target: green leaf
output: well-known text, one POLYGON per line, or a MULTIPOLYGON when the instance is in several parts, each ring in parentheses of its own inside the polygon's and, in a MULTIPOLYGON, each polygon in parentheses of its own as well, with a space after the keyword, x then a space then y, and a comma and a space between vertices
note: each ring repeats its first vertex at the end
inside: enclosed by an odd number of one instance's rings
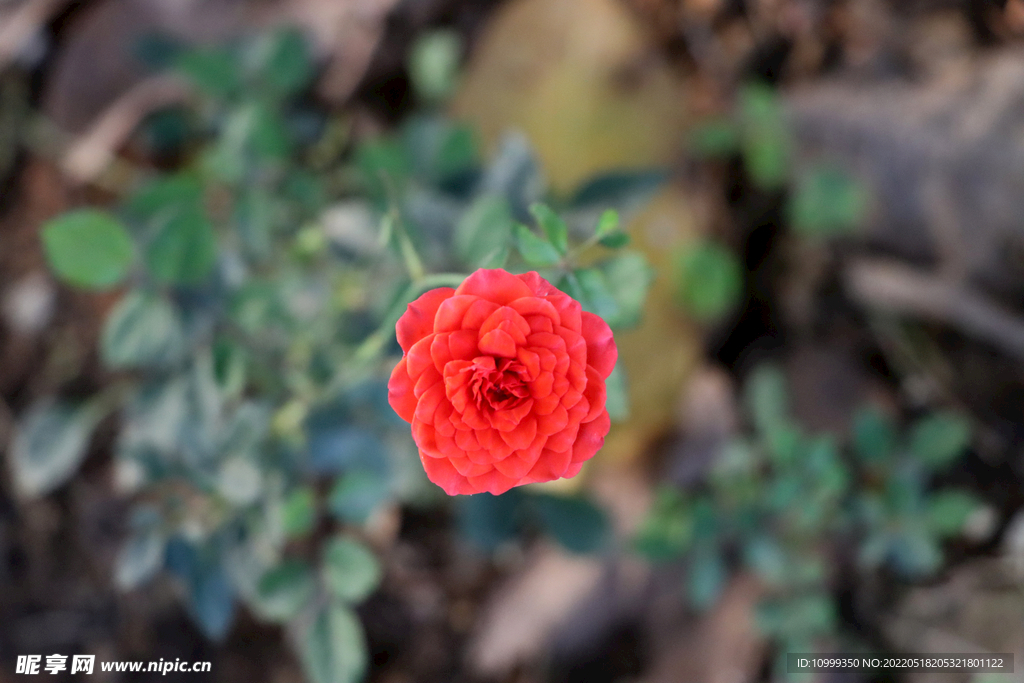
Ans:
POLYGON ((712 241, 702 241, 683 250, 677 258, 678 298, 688 313, 699 322, 713 322, 719 320, 733 310, 740 301, 743 290, 743 271, 736 257, 730 250, 712 241))
POLYGON ((520 509, 524 494, 514 489, 501 495, 496 496, 486 493, 460 497, 458 503, 458 518, 459 528, 463 536, 473 544, 488 552, 494 551, 503 543, 513 539, 518 528, 520 509))
POLYGON ((892 561, 896 568, 905 575, 913 578, 926 577, 932 575, 943 565, 943 553, 937 539, 929 530, 922 527, 912 527, 905 530, 895 538, 891 551, 892 561))
POLYGON ((122 591, 128 591, 139 586, 156 574, 163 564, 166 540, 155 524, 146 524, 133 531, 119 552, 115 563, 114 576, 115 585, 122 591))
POLYGON ((290 538, 296 538, 304 536, 311 532, 317 520, 316 498, 313 489, 307 487, 295 490, 287 497, 282 506, 281 513, 282 528, 286 536, 290 538))
POLYGON ((639 552, 654 561, 661 561, 674 559, 682 555, 689 547, 694 537, 694 525, 685 500, 678 490, 663 485, 658 491, 651 509, 638 534, 636 546, 639 552))
POLYGON ((957 536, 963 529, 970 515, 980 506, 980 502, 973 496, 965 492, 952 490, 937 492, 927 499, 927 516, 929 527, 932 531, 942 537, 957 536))
POLYGON ((806 454, 806 464, 805 473, 809 478, 815 491, 815 496, 820 499, 833 501, 846 492, 850 480, 850 476, 846 464, 840 456, 836 445, 831 435, 826 434, 813 439, 806 454))
POLYGON ((529 498, 531 506, 536 513, 543 528, 564 547, 574 553, 592 553, 601 550, 607 542, 609 535, 609 523, 606 513, 586 498, 545 495, 536 495, 529 498))
POLYGON ((629 235, 624 232, 618 231, 620 232, 614 232, 601 239, 599 243, 603 246, 610 249, 619 249, 629 244, 631 242, 629 235))
POLYGON ((262 71, 263 80, 275 94, 282 96, 290 96, 300 92, 310 83, 313 75, 313 64, 308 45, 301 32, 293 28, 285 28, 280 30, 273 36, 262 71))
POLYGON ((562 256, 568 252, 568 228, 562 218, 546 205, 539 203, 535 203, 530 206, 530 211, 545 235, 548 241, 562 256))
POLYGON ((789 400, 784 373, 779 367, 771 364, 762 364, 755 368, 747 380, 744 392, 744 403, 760 435, 767 435, 788 424, 789 400))
POLYGON ((607 209, 601 215, 598 222, 595 233, 596 237, 602 240, 609 237, 618 229, 620 221, 618 212, 613 209, 607 209))
POLYGON ((225 339, 219 339, 214 342, 212 349, 214 365, 214 377, 219 387, 227 397, 236 397, 240 395, 246 384, 247 366, 247 355, 244 348, 225 339))
POLYGON ((422 36, 413 44, 408 64, 409 73, 414 87, 418 95, 429 102, 443 101, 451 93, 455 85, 462 47, 459 35, 453 30, 446 29, 433 31, 422 36))
POLYGON ((166 567, 183 582, 186 592, 186 605, 190 615, 208 638, 219 642, 226 636, 234 616, 236 605, 233 586, 223 567, 224 557, 219 548, 211 545, 196 546, 185 541, 178 536, 168 542, 166 553, 166 567))
POLYGON ((628 387, 622 363, 617 362, 612 372, 605 381, 606 391, 606 408, 613 422, 624 422, 630 417, 628 387))
POLYGON ((280 113, 268 107, 260 105, 253 105, 252 110, 251 128, 249 132, 249 143, 256 154, 269 159, 278 161, 283 160, 290 154, 293 144, 290 131, 280 113))
POLYGON ((181 320, 175 307, 163 297, 142 291, 132 291, 125 295, 110 312, 104 325, 100 345, 101 355, 105 364, 112 369, 141 368, 148 366, 165 368, 179 361, 184 355, 185 343, 181 320))
MULTIPOLYGON (((251 505, 258 500, 263 489, 264 481, 263 473, 256 462, 252 457, 252 451, 247 451, 246 447, 250 445, 245 443, 240 437, 237 444, 227 441, 226 447, 232 449, 236 454, 225 458, 220 465, 216 481, 216 490, 224 500, 232 505, 240 507, 251 505)), ((245 433, 242 437, 250 436, 245 433)))
POLYGON ((741 150, 747 172, 758 186, 767 190, 775 190, 783 186, 788 177, 791 159, 789 137, 778 96, 771 87, 761 84, 753 84, 743 89, 740 94, 742 129, 741 150))
POLYGON ((390 492, 387 479, 379 474, 366 470, 347 473, 339 479, 329 495, 328 504, 331 513, 343 521, 359 524, 364 523, 374 511, 387 500, 390 492))
POLYGON ((120 222, 105 212, 91 209, 81 209, 64 214, 48 222, 42 229, 41 236, 44 250, 48 263, 58 278, 71 285, 94 289, 108 289, 120 283, 128 273, 133 257, 133 246, 127 231, 120 222))
POLYGON ((11 447, 10 460, 15 487, 22 496, 35 497, 47 494, 57 488, 71 478, 86 453, 93 430, 108 411, 97 401, 76 405, 61 401, 45 400, 32 405, 19 422, 11 447))
POLYGON ((611 290, 603 272, 595 268, 581 268, 573 272, 582 292, 581 303, 584 309, 602 318, 611 326, 617 323, 620 313, 620 307, 611 290))
POLYGON ((788 619, 792 624, 791 629, 804 633, 824 633, 834 629, 837 619, 835 603, 829 595, 824 593, 819 593, 799 597, 791 600, 788 606, 788 619))
POLYGON ((459 124, 453 124, 448 132, 438 150, 435 162, 435 167, 438 178, 443 181, 471 170, 480 164, 480 152, 476 132, 471 126, 459 124))
POLYGON ((359 603, 373 593, 379 585, 381 578, 381 569, 378 560, 365 546, 343 537, 335 537, 327 543, 324 550, 322 567, 325 584, 336 598, 347 603, 359 603))
POLYGON ((520 224, 515 226, 515 234, 517 247, 527 264, 536 267, 542 267, 554 265, 561 260, 561 255, 556 248, 546 241, 536 235, 525 226, 520 224))
POLYGON ((177 67, 203 91, 216 97, 226 97, 231 95, 241 87, 241 68, 235 55, 225 48, 208 47, 190 50, 182 54, 178 60, 177 67))
POLYGON ((209 276, 216 262, 217 254, 217 242, 212 226, 202 209, 197 206, 187 206, 178 211, 164 223, 146 251, 146 263, 156 279, 162 282, 179 285, 192 285, 200 283, 209 276))
POLYGON ((654 271, 641 252, 630 251, 617 255, 602 264, 601 269, 604 274, 607 288, 618 307, 614 316, 604 318, 610 326, 616 329, 633 327, 639 324, 650 287, 654 279, 654 271))
POLYGON ((400 192, 404 186, 412 170, 412 163, 406 150, 398 139, 391 137, 384 137, 363 143, 356 149, 355 156, 356 165, 366 183, 368 192, 379 202, 387 200, 391 191, 400 192))
POLYGON ((790 216, 796 230, 805 234, 833 235, 848 232, 856 228, 863 219, 867 203, 867 194, 863 186, 841 168, 830 166, 820 166, 803 173, 797 180, 795 190, 791 198, 790 216))
POLYGON ((363 631, 357 616, 349 607, 333 604, 319 609, 308 627, 296 634, 296 646, 306 675, 312 683, 359 683, 363 678, 367 665, 367 648, 363 631))
POLYGON ((855 454, 865 462, 872 463, 882 462, 892 454, 896 446, 896 430, 890 419, 880 410, 874 406, 858 411, 854 417, 852 429, 853 433, 853 445, 855 454))
POLYGON ((589 180, 574 193, 569 205, 573 209, 592 209, 600 207, 614 206, 621 211, 644 203, 658 190, 669 176, 664 170, 615 171, 597 176, 589 180))
POLYGON ((697 158, 718 158, 728 156, 740 150, 740 132, 732 121, 719 119, 707 122, 697 126, 690 136, 690 150, 697 158))
POLYGON ((501 196, 485 194, 477 198, 462 215, 456 225, 453 238, 456 255, 468 266, 476 268, 484 266, 497 253, 509 245, 512 232, 513 221, 507 200, 501 196))
POLYGON ((727 577, 727 568, 719 553, 710 549, 696 552, 689 567, 687 583, 689 597, 694 606, 700 609, 708 609, 718 599, 724 587, 727 577))
POLYGON ((786 554, 782 548, 770 534, 759 534, 748 542, 744 549, 746 563, 763 579, 772 584, 779 585, 787 579, 788 563, 786 554))
POLYGON ((288 559, 278 566, 267 571, 259 580, 254 598, 254 606, 260 617, 267 620, 278 622, 285 622, 295 617, 312 599, 316 589, 314 574, 307 563, 297 559, 288 559))
POLYGON ((960 415, 948 412, 940 412, 920 420, 913 427, 910 438, 910 449, 915 458, 927 466, 934 468, 941 468, 949 465, 963 453, 970 443, 971 435, 970 423, 960 415))
POLYGON ((203 198, 203 186, 199 179, 192 174, 178 173, 151 181, 130 196, 126 204, 126 212, 131 216, 144 220, 150 220, 162 214, 178 212, 183 206, 201 206, 203 198))

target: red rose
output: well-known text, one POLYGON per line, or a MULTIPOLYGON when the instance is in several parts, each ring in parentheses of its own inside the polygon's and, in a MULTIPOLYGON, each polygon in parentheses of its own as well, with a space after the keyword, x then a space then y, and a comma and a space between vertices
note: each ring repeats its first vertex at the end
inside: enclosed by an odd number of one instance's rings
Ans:
POLYGON ((405 354, 389 380, 389 403, 410 424, 428 478, 450 495, 486 492, 499 494, 519 485, 575 476, 581 468, 601 447, 611 424, 605 405, 605 381, 617 360, 617 349, 609 326, 534 272, 516 276, 498 269, 476 271, 457 288, 432 289, 412 303, 397 324, 397 338, 405 354))

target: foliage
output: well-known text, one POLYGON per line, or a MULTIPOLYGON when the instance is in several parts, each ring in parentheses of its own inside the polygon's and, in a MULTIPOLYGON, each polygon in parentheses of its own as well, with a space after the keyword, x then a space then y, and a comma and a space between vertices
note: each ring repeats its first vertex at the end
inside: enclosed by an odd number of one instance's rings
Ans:
POLYGON ((893 421, 874 407, 858 412, 847 447, 831 434, 807 434, 789 415, 784 377, 778 369, 767 364, 756 369, 745 384, 744 403, 753 432, 724 443, 701 488, 687 492, 666 486, 660 493, 637 541, 641 551, 655 560, 684 558, 687 566, 687 591, 694 605, 705 608, 716 601, 731 571, 742 566, 759 576, 768 592, 758 612, 763 631, 778 642, 780 652, 812 652, 838 631, 837 606, 831 585, 849 548, 854 548, 855 565, 862 572, 884 567, 907 579, 929 577, 942 567, 942 541, 958 535, 979 503, 968 493, 934 486, 936 478, 963 453, 971 437, 968 423, 954 413, 936 413, 916 421, 907 434, 899 434, 893 421))
MULTIPOLYGON (((163 569, 178 579, 189 612, 209 638, 224 638, 241 601, 257 618, 286 625, 310 680, 322 683, 360 680, 366 668, 365 640, 353 608, 375 590, 383 572, 363 530, 385 506, 440 500, 422 473, 407 427, 387 405, 386 378, 397 353, 394 324, 409 301, 430 288, 456 285, 478 266, 536 269, 617 327, 635 323, 640 316, 652 273, 641 255, 627 250, 614 206, 628 209, 653 186, 649 173, 598 178, 556 211, 547 203, 540 169, 522 137, 509 136, 491 163, 482 166, 471 129, 434 114, 412 117, 394 134, 363 142, 348 139, 346 119, 311 108, 302 97, 315 72, 304 41, 292 30, 230 46, 161 50, 161 56, 192 81, 203 98, 186 116, 190 133, 179 168, 143 178, 113 210, 87 209, 57 217, 42 230, 45 250, 53 272, 68 285, 97 289, 121 286, 121 295, 105 321, 99 352, 116 383, 82 405, 47 397, 24 414, 13 449, 15 482, 23 495, 44 495, 69 479, 87 450, 93 429, 106 414, 117 413, 116 464, 119 484, 139 499, 114 578, 124 590, 142 585, 163 569)), ((501 504, 527 500, 537 525, 577 552, 598 549, 606 535, 605 515, 587 501, 516 492, 501 504)), ((419 47, 413 63, 421 95, 432 102, 448 93, 457 47, 441 35, 419 47)), ((609 382, 609 404, 626 414, 624 382, 609 382)))
MULTIPOLYGON (((691 154, 698 159, 737 159, 753 187, 785 198, 785 214, 795 234, 808 239, 835 237, 850 233, 864 223, 869 201, 868 193, 863 184, 840 166, 826 162, 796 160, 792 147, 792 134, 780 99, 770 86, 753 82, 740 89, 733 111, 727 116, 710 119, 695 128, 689 142, 691 154)), ((680 304, 699 323, 717 323, 737 306, 742 296, 742 268, 734 253, 712 240, 699 240, 682 248, 676 257, 676 283, 680 304)))
POLYGON ((466 497, 460 501, 459 522, 465 536, 482 550, 492 551, 514 538, 525 529, 539 529, 548 533, 566 549, 575 553, 588 553, 600 551, 608 541, 609 530, 607 516, 594 502, 583 496, 560 496, 513 489, 499 496, 484 493, 466 497))

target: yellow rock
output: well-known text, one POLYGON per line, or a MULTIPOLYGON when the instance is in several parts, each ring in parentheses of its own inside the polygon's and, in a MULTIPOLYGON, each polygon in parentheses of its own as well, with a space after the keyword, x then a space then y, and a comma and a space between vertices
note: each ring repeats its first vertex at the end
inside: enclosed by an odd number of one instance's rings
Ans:
POLYGON ((682 387, 701 359, 701 341, 699 331, 681 313, 674 300, 671 258, 675 250, 695 235, 694 221, 683 191, 670 187, 661 193, 630 227, 634 246, 644 252, 657 274, 648 298, 641 324, 635 329, 616 333, 616 340, 629 383, 630 419, 623 424, 614 426, 601 453, 602 460, 627 462, 641 452, 652 437, 658 436, 673 425, 682 387))
POLYGON ((515 0, 498 12, 478 44, 453 105, 453 114, 477 125, 486 144, 492 148, 505 129, 516 128, 526 133, 535 147, 554 190, 565 193, 596 172, 613 168, 646 167, 667 163, 678 150, 684 127, 682 82, 660 58, 636 20, 619 0, 515 0))
MULTIPOLYGON (((480 40, 453 104, 453 114, 475 125, 492 152, 502 133, 513 128, 525 132, 539 157, 552 190, 565 194, 595 174, 615 169, 665 166, 680 152, 686 124, 682 80, 661 60, 642 29, 620 0, 515 0, 500 10, 480 40)), ((631 418, 613 428, 594 466, 629 466, 647 444, 672 425, 681 387, 700 356, 700 340, 694 328, 684 320, 674 302, 671 289, 670 254, 673 248, 694 235, 694 221, 682 189, 669 187, 628 228, 635 246, 645 253, 658 273, 640 327, 615 335, 630 384, 631 418)), ((547 485, 547 490, 567 492, 579 486, 579 480, 547 485)))

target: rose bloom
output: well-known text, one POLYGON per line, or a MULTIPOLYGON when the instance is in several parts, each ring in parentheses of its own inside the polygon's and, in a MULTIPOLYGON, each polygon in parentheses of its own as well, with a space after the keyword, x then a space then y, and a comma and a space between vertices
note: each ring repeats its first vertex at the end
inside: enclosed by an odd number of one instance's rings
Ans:
POLYGON ((412 303, 397 324, 397 337, 404 354, 389 380, 389 403, 410 425, 428 478, 450 495, 486 492, 500 494, 515 486, 571 477, 601 448, 611 423, 607 410, 605 381, 616 363, 617 350, 610 328, 599 316, 582 311, 579 303, 533 272, 515 276, 501 269, 482 269, 469 276, 457 289, 441 288, 429 291, 412 303))

